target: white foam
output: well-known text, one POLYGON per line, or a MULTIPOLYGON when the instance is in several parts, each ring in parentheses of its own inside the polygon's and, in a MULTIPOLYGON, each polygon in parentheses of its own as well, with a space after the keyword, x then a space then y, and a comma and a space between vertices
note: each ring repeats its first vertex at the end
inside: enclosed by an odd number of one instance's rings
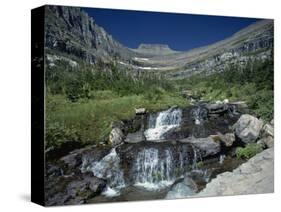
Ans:
POLYGON ((165 125, 163 126, 158 126, 157 128, 153 128, 147 129, 144 133, 145 136, 147 140, 152 141, 160 140, 162 135, 167 132, 171 129, 176 127, 179 125, 165 125))
POLYGON ((117 190, 113 189, 109 187, 106 187, 105 191, 102 192, 102 196, 103 195, 107 197, 115 197, 120 195, 120 192, 117 190))
POLYGON ((173 181, 160 181, 156 183, 146 182, 140 183, 142 182, 137 182, 137 183, 133 185, 137 187, 143 188, 150 191, 161 190, 172 185, 175 182, 173 181))
MULTIPOLYGON (((155 126, 152 126, 152 124, 148 124, 150 125, 150 128, 145 131, 144 134, 147 140, 151 141, 156 140, 162 139, 163 134, 174 128, 180 126, 182 116, 182 112, 181 109, 170 108, 170 109, 160 112, 157 116, 155 122, 155 126)), ((150 119, 150 122, 153 122, 153 119, 150 119)))

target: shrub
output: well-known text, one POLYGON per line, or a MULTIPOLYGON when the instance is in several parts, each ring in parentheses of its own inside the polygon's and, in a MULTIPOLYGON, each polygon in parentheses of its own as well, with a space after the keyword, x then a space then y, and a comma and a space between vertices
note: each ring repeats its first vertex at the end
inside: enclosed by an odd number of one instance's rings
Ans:
POLYGON ((248 159, 254 156, 259 153, 263 150, 262 145, 255 143, 249 143, 251 144, 247 144, 244 148, 242 147, 238 147, 236 150, 236 154, 237 158, 246 159, 248 159))
POLYGON ((51 122, 47 122, 45 135, 46 145, 46 149, 51 147, 53 148, 57 148, 68 142, 80 142, 80 138, 78 132, 74 127, 70 128, 68 128, 60 123, 58 122, 53 123, 51 122))

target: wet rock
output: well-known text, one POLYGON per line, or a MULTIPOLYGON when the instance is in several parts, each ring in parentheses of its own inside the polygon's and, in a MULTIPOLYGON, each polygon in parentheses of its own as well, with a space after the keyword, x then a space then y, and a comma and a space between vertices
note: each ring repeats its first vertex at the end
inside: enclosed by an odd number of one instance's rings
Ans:
POLYGON ((221 102, 217 102, 219 103, 207 104, 206 106, 208 110, 210 115, 213 114, 221 114, 227 112, 229 107, 228 106, 228 105, 221 102))
POLYGON ((245 163, 241 165, 232 172, 225 172, 220 174, 209 183, 207 184, 206 188, 196 195, 196 197, 216 196, 227 195, 242 195, 249 194, 270 193, 274 192, 274 149, 270 148, 260 153, 253 157, 245 163))
POLYGON ((189 143, 185 144, 177 142, 170 141, 160 142, 147 142, 141 142, 134 144, 127 144, 121 145, 116 148, 117 153, 120 158, 120 165, 124 172, 124 179, 127 179, 126 184, 133 184, 137 182, 145 182, 143 181, 153 182, 153 181, 163 177, 163 179, 170 180, 175 178, 184 171, 184 168, 188 168, 192 165, 195 156, 194 149, 189 143), (167 167, 167 170, 163 169, 163 167, 167 167))
POLYGON ((187 143, 191 144, 200 150, 202 158, 203 157, 205 157, 215 155, 220 152, 221 148, 219 143, 214 141, 211 137, 203 138, 198 138, 191 137, 187 138, 178 140, 182 143, 187 143))
POLYGON ((146 139, 143 132, 140 129, 140 131, 133 133, 129 133, 126 137, 125 142, 128 143, 137 143, 143 141, 147 140, 146 139))
POLYGON ((116 146, 122 143, 124 139, 124 135, 121 129, 117 127, 116 127, 114 128, 113 128, 109 136, 109 141, 112 146, 116 146))
POLYGON ((62 168, 62 169, 65 174, 80 173, 80 168, 84 160, 85 161, 92 162, 97 161, 104 157, 105 155, 109 153, 110 149, 111 148, 107 146, 101 147, 92 146, 88 147, 76 150, 65 156, 59 159, 58 162, 62 168))
POLYGON ((166 198, 167 199, 172 199, 183 198, 195 195, 197 191, 197 187, 195 183, 192 179, 188 178, 185 178, 183 181, 173 185, 171 188, 171 190, 167 193, 166 198))
POLYGON ((46 205, 50 206, 53 205, 63 205, 82 204, 87 200, 95 196, 100 194, 106 186, 106 182, 104 180, 94 177, 92 174, 89 173, 85 174, 69 176, 65 176, 53 178, 48 178, 47 184, 46 191, 46 205))
POLYGON ((259 136, 264 122, 255 117, 247 114, 243 114, 239 119, 233 126, 236 136, 240 138, 242 142, 247 143, 252 143, 256 141, 256 140, 259 136))
POLYGON ((222 143, 227 147, 231 147, 233 144, 235 140, 235 134, 233 133, 228 133, 224 134, 224 135, 218 132, 217 134, 222 143))

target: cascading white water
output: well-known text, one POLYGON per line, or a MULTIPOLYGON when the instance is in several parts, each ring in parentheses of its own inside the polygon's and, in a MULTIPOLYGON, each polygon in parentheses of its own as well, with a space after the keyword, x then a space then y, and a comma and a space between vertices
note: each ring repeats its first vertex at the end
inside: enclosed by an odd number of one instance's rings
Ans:
POLYGON ((137 156, 133 166, 135 170, 134 171, 134 182, 135 186, 143 187, 148 190, 155 190, 162 189, 173 184, 178 177, 183 177, 184 173, 189 169, 193 162, 193 158, 192 152, 188 146, 181 146, 175 149, 173 151, 171 147, 163 149, 150 148, 146 148, 140 151, 137 156))
POLYGON ((154 116, 152 114, 149 118, 149 129, 147 129, 144 133, 146 140, 151 141, 155 141, 163 139, 163 134, 167 132, 173 128, 180 126, 181 121, 182 117, 182 110, 178 108, 171 108, 169 109, 161 112, 157 114, 156 121, 154 116))
POLYGON ((125 183, 123 175, 124 175, 122 170, 120 167, 120 159, 117 153, 115 148, 113 148, 110 152, 110 153, 103 157, 100 161, 96 161, 89 164, 87 160, 85 158, 83 161, 81 170, 82 172, 89 171, 93 172, 94 176, 98 177, 99 178, 106 179, 108 183, 107 182, 107 187, 103 193, 103 195, 110 197, 117 196, 119 195, 119 190, 124 187, 125 187, 125 183))
POLYGON ((199 105, 200 106, 197 106, 191 110, 191 116, 194 121, 196 125, 201 125, 203 120, 207 119, 208 113, 207 109, 199 105))
POLYGON ((137 186, 141 186, 152 190, 161 188, 172 184, 175 180, 171 169, 173 169, 173 156, 169 150, 165 150, 163 159, 161 161, 158 149, 152 148, 148 148, 150 149, 145 149, 138 153, 137 158, 135 165, 136 169, 135 184, 137 186))

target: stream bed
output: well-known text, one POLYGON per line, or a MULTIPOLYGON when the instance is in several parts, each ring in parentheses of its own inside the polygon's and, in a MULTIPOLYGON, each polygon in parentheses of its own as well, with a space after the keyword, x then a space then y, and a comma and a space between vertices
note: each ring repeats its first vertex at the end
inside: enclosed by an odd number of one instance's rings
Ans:
MULTIPOLYGON (((141 133, 145 139, 135 142, 124 142, 112 148, 102 146, 92 147, 75 151, 62 158, 63 164, 49 166, 55 170, 60 169, 56 172, 57 178, 52 178, 53 174, 46 180, 50 181, 59 179, 67 182, 74 177, 75 182, 70 189, 66 182, 66 187, 54 188, 50 187, 47 193, 51 195, 56 189, 61 191, 60 195, 50 198, 49 205, 56 204, 56 198, 60 198, 66 196, 71 192, 70 198, 77 203, 83 202, 94 203, 120 201, 128 201, 161 199, 182 198, 194 195, 204 188, 208 182, 219 174, 226 171, 231 171, 245 161, 233 157, 233 148, 228 148, 213 140, 210 136, 214 135, 218 132, 223 133, 227 133, 231 131, 231 126, 239 119, 239 114, 233 110, 226 110, 222 113, 213 115, 208 114, 208 111, 204 105, 197 105, 183 109, 176 107, 172 107, 166 110, 155 113, 150 113, 141 118, 143 122, 137 136, 141 133), (87 195, 90 193, 89 189, 97 191, 95 195, 87 195), (75 193, 74 188, 78 187, 81 191, 75 193), (90 173, 92 177, 87 177, 90 173), (76 176, 81 176, 78 180, 76 176)), ((135 138, 132 133, 131 138, 135 138)))

